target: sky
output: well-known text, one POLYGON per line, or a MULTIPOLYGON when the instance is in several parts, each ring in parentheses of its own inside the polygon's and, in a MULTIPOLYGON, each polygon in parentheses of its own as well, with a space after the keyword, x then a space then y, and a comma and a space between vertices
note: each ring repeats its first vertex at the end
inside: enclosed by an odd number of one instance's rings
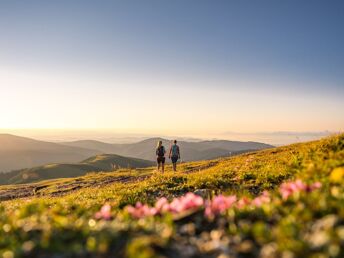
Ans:
POLYGON ((96 1, 82 0, 30 1, 2 0, 0 4, 0 131, 23 130, 86 130, 138 134, 173 135, 185 135, 193 137, 224 135, 228 132, 242 133, 286 131, 297 132, 344 131, 344 1, 264 1, 215 1, 193 0, 156 1, 150 0, 96 1))

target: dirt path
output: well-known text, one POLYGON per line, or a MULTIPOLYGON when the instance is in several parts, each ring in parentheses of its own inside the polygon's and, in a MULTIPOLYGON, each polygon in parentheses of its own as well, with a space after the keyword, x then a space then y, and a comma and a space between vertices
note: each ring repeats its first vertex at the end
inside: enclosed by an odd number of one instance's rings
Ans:
POLYGON ((192 168, 186 170, 181 173, 183 173, 187 174, 191 173, 198 172, 208 169, 215 166, 220 162, 218 161, 212 161, 207 164, 205 165, 196 166, 192 168))
POLYGON ((32 184, 11 186, 0 190, 0 201, 4 201, 13 199, 33 197, 36 196, 62 196, 73 191, 78 190, 82 188, 95 187, 100 187, 108 185, 114 183, 125 183, 138 181, 142 181, 146 179, 151 176, 144 175, 146 176, 104 176, 104 178, 98 178, 95 180, 85 180, 78 178, 70 182, 65 183, 47 184, 38 184, 40 183, 32 184))
MULTIPOLYGON (((85 179, 81 177, 71 181, 63 183, 64 182, 54 184, 48 183, 39 183, 20 185, 5 186, 0 189, 0 201, 5 201, 15 199, 24 198, 28 198, 36 196, 51 196, 53 197, 62 196, 72 192, 83 188, 96 187, 102 187, 110 184, 117 183, 126 183, 133 182, 142 181, 147 179, 153 175, 152 173, 148 175, 136 176, 118 176, 104 175, 104 177, 98 177, 93 180, 89 178, 85 179)), ((205 170, 218 164, 218 161, 212 161, 205 165, 196 166, 189 169, 184 170, 182 173, 186 174, 198 172, 205 170)))

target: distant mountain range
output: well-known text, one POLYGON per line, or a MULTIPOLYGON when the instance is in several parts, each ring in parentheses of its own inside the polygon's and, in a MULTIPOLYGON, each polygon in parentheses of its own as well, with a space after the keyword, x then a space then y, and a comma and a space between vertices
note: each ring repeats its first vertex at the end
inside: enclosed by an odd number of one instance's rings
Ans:
MULTIPOLYGON (((136 143, 120 144, 111 144, 98 141, 88 140, 70 142, 56 143, 47 142, 6 134, 0 134, 0 172, 8 172, 12 170, 16 170, 34 167, 52 163, 77 163, 90 157, 101 154, 114 154, 122 156, 136 158, 153 161, 155 160, 155 149, 158 140, 162 140, 167 150, 171 143, 169 140, 158 138, 151 138, 136 143)), ((273 147, 272 145, 256 142, 247 142, 220 140, 215 140, 211 141, 201 141, 195 142, 181 141, 177 143, 180 145, 182 161, 191 161, 209 159, 236 154, 253 150, 259 150, 273 147)))
MULTIPOLYGON (((272 145, 256 142, 245 142, 221 140, 214 140, 210 141, 203 141, 195 142, 179 141, 178 144, 180 146, 182 159, 184 161, 193 161, 198 160, 211 159, 223 156, 227 156, 247 151, 264 149, 273 147, 272 145)), ((103 153, 116 153, 116 154, 130 157, 134 157, 149 160, 155 160, 155 149, 158 141, 162 140, 167 152, 172 141, 160 138, 151 138, 136 143, 122 144, 112 144, 96 141, 86 140, 62 143, 67 146, 96 150, 103 153)))
POLYGON ((95 150, 75 147, 54 143, 35 140, 28 138, 21 137, 8 134, 0 134, 0 172, 7 172, 11 170, 15 170, 25 168, 56 162, 78 162, 96 154, 100 154, 100 152, 95 150))
POLYGON ((49 179, 75 177, 84 175, 89 172, 109 171, 113 171, 120 168, 141 168, 153 166, 156 162, 133 158, 132 158, 111 154, 100 154, 87 159, 79 163, 56 163, 25 169, 0 174, 0 184, 12 184, 36 182, 37 181, 49 179))

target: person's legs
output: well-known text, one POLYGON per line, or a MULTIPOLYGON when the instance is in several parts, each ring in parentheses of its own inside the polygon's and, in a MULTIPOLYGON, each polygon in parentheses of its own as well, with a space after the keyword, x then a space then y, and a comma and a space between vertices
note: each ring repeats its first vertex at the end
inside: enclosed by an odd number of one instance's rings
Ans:
POLYGON ((160 171, 160 167, 161 161, 159 157, 157 159, 157 170, 160 171))
POLYGON ((177 163, 178 157, 172 157, 173 171, 177 172, 176 171, 177 167, 177 163))
POLYGON ((165 159, 165 157, 163 157, 161 161, 163 162, 161 162, 162 164, 162 173, 164 173, 165 159))

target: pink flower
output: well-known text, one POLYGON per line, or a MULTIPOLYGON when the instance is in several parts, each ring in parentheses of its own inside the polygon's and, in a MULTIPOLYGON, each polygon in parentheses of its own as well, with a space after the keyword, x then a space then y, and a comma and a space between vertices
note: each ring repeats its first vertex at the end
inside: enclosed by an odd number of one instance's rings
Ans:
POLYGON ((300 190, 305 190, 307 189, 307 185, 304 183, 299 179, 297 180, 296 180, 294 184, 296 188, 296 189, 302 191, 300 190))
POLYGON ((167 212, 168 211, 169 211, 173 213, 178 213, 183 210, 182 204, 180 200, 181 199, 175 198, 174 198, 172 202, 169 204, 167 212))
POLYGON ((270 195, 269 192, 265 191, 263 191, 263 193, 259 196, 253 199, 252 201, 252 205, 258 207, 259 207, 265 203, 270 203, 271 201, 270 195))
POLYGON ((211 204, 212 208, 212 210, 221 213, 225 211, 225 210, 229 208, 235 203, 237 199, 235 195, 230 196, 226 197, 222 195, 219 195, 214 198, 211 204))
POLYGON ((204 202, 203 198, 199 196, 192 193, 187 193, 186 195, 179 198, 174 198, 172 202, 169 204, 168 209, 165 205, 164 208, 173 213, 178 213, 192 209, 196 209, 202 206, 203 206, 204 202))
POLYGON ((204 204, 204 202, 203 198, 199 196, 194 194, 195 193, 187 193, 185 196, 180 198, 183 205, 183 210, 194 209, 194 208, 198 208, 204 204))
POLYGON ((237 207, 240 209, 247 207, 249 204, 250 206, 251 200, 249 198, 245 197, 241 198, 237 203, 237 207))
POLYGON ((168 200, 164 197, 160 198, 155 204, 155 207, 158 213, 160 213, 168 211, 169 207, 169 205, 168 200))
POLYGON ((147 205, 145 204, 144 206, 141 202, 137 202, 135 206, 136 207, 134 207, 130 205, 126 207, 127 212, 133 217, 136 218, 142 218, 148 216, 152 216, 156 215, 157 211, 156 208, 151 208, 147 205))
POLYGON ((234 195, 226 197, 222 195, 218 195, 220 196, 216 196, 212 201, 207 201, 205 207, 206 205, 205 212, 205 216, 209 217, 213 217, 217 214, 220 214, 224 212, 228 209, 233 206, 233 204, 237 201, 237 197, 234 195))
POLYGON ((308 185, 303 182, 299 179, 294 182, 288 182, 281 184, 280 188, 279 190, 282 197, 282 199, 286 200, 287 199, 292 195, 295 193, 303 191, 311 192, 314 190, 321 188, 322 184, 320 182, 316 182, 310 185, 308 185))
POLYGON ((105 204, 101 207, 100 211, 95 214, 95 218, 97 219, 101 219, 110 220, 111 218, 111 206, 109 204, 105 204))
POLYGON ((156 203, 154 207, 148 207, 147 205, 143 205, 139 202, 134 206, 136 207, 130 206, 125 207, 127 211, 133 218, 142 218, 148 216, 152 216, 169 212, 177 214, 188 210, 197 209, 203 206, 204 202, 203 198, 192 193, 187 193, 186 195, 178 198, 174 198, 170 204, 165 197, 160 198, 156 203))
POLYGON ((312 191, 318 189, 320 189, 322 187, 322 183, 320 182, 317 182, 313 183, 310 187, 310 188, 312 191))
POLYGON ((211 207, 210 201, 206 201, 205 206, 205 208, 204 215, 209 218, 214 217, 214 214, 211 207))

